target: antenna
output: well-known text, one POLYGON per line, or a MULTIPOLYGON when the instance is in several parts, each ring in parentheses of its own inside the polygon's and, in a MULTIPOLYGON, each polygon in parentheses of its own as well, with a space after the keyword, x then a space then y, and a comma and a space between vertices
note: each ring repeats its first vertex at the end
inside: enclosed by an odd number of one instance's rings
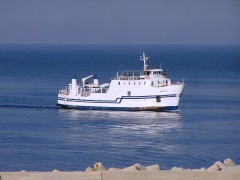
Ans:
POLYGON ((144 70, 147 70, 148 66, 147 62, 150 57, 146 57, 144 51, 141 57, 140 55, 140 60, 143 60, 144 62, 144 70))

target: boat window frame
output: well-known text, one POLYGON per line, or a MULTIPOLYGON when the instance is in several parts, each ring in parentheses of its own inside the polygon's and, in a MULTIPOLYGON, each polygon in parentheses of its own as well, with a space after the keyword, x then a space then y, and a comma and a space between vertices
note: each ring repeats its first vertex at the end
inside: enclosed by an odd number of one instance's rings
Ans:
POLYGON ((158 96, 156 96, 156 101, 157 103, 161 102, 161 98, 158 94, 158 96))

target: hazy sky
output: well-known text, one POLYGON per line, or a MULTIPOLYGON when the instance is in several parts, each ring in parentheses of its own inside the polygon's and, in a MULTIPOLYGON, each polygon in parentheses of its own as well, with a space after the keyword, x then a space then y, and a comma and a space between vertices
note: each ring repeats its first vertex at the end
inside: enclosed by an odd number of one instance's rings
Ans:
POLYGON ((181 44, 189 43, 220 44, 240 44, 240 0, 0 0, 0 44, 5 43, 75 43, 79 44, 92 43, 109 43, 114 44, 125 43, 147 43, 170 44, 180 43, 181 44))

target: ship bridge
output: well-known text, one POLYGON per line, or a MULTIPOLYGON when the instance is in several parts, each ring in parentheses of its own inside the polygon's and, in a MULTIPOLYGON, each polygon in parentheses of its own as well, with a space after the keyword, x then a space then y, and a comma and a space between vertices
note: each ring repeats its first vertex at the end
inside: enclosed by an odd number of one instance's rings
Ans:
POLYGON ((167 76, 166 72, 161 69, 148 69, 144 70, 131 70, 118 72, 115 78, 112 79, 115 80, 136 80, 147 79, 147 80, 151 78, 153 79, 157 78, 155 79, 163 78, 167 78, 167 76))

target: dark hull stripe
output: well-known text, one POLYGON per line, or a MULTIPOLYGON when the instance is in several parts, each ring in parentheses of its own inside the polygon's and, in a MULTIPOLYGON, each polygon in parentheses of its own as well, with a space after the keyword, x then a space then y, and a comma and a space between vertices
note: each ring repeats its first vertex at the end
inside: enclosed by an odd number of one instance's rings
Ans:
POLYGON ((107 107, 91 106, 74 106, 66 105, 56 104, 60 107, 70 109, 88 110, 104 110, 121 111, 156 111, 160 112, 169 111, 176 111, 178 107, 179 106, 175 106, 159 107, 128 107, 107 107))

